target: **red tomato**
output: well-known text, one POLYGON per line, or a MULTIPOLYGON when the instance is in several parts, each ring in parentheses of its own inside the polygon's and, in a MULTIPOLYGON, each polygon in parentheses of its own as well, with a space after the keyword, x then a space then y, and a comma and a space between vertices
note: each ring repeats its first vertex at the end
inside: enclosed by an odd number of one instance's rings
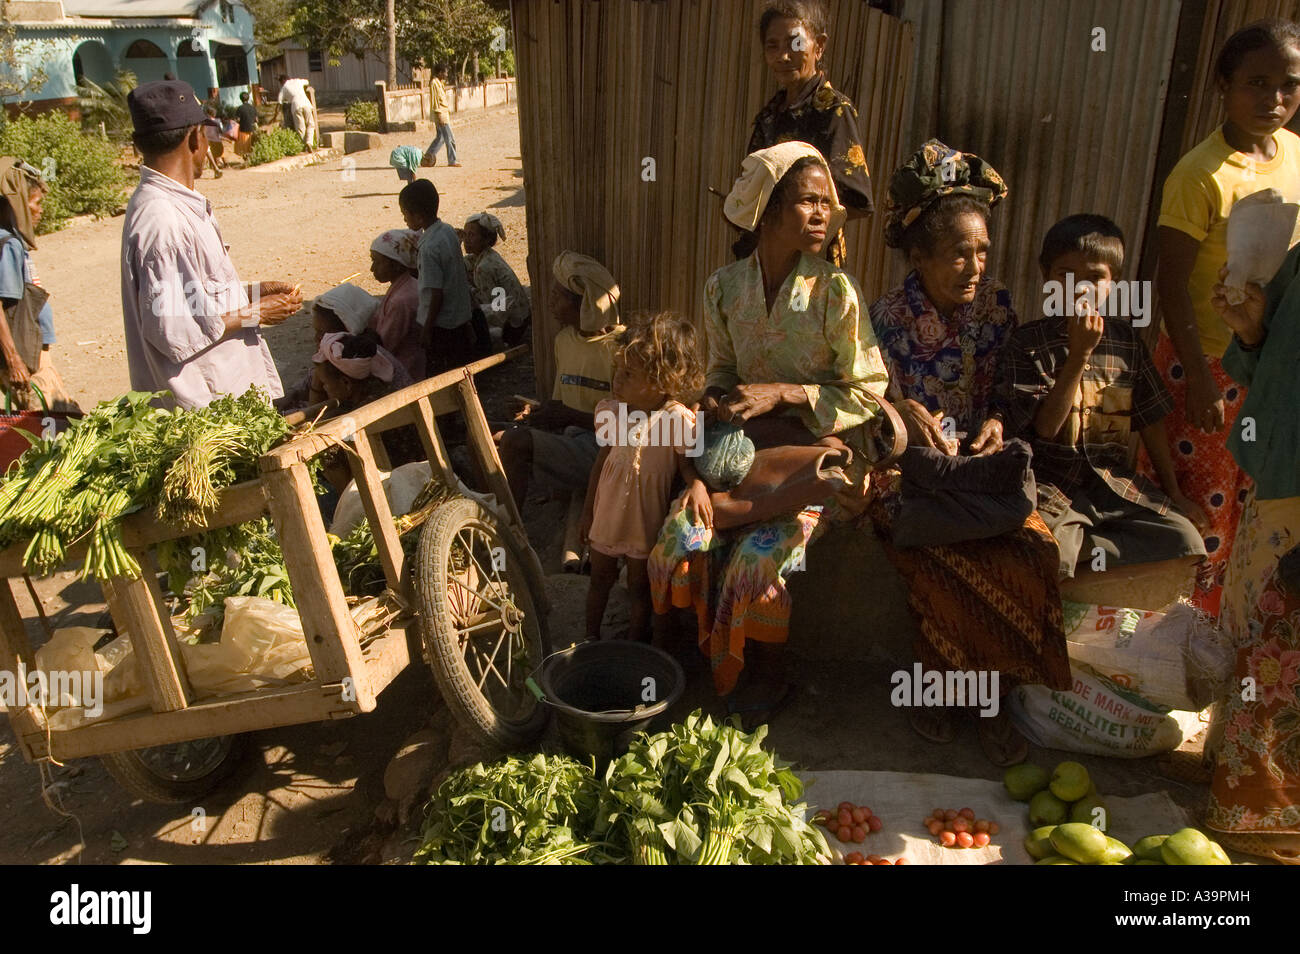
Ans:
POLYGON ((843 801, 837 805, 836 812, 845 811, 849 811, 851 812, 854 807, 853 803, 845 801, 843 801))
POLYGON ((956 810, 949 809, 944 811, 943 817, 945 821, 949 821, 950 822, 957 818, 959 814, 956 810))
POLYGON ((837 818, 839 826, 850 826, 854 823, 851 811, 847 809, 839 809, 837 818))
POLYGON ((973 842, 973 837, 969 832, 963 831, 955 835, 957 846, 961 848, 968 848, 972 846, 973 842))
POLYGON ((980 819, 975 821, 973 828, 975 832, 983 833, 988 831, 990 823, 984 819, 980 819))
POLYGON ((827 810, 820 810, 814 815, 813 820, 814 824, 826 825, 832 817, 832 814, 827 810))
POLYGON ((933 810, 932 817, 941 821, 945 820, 946 814, 944 809, 940 808, 933 810))
POLYGON ((907 863, 905 858, 901 857, 894 861, 894 866, 903 865, 907 863))
POLYGON ((870 815, 860 807, 854 807, 851 812, 852 820, 854 824, 859 825, 863 824, 870 815))
POLYGON ((960 816, 951 822, 950 829, 955 833, 962 833, 967 832, 969 828, 969 824, 968 820, 960 816))
POLYGON ((860 844, 866 840, 867 834, 867 830, 863 827, 859 825, 852 826, 852 842, 860 844))
POLYGON ((990 821, 988 827, 988 832, 992 837, 998 834, 1000 830, 1000 826, 995 822, 990 821))
POLYGON ((969 822, 975 820, 975 813, 970 807, 964 807, 959 810, 958 814, 962 817, 966 818, 969 822))
POLYGON ((842 842, 847 842, 851 841, 852 835, 852 827, 845 825, 839 825, 836 831, 836 837, 842 842))
POLYGON ((866 856, 866 860, 871 863, 874 864, 878 863, 882 860, 882 856, 875 854, 871 854, 866 856))
POLYGON ((852 852, 844 856, 846 864, 854 865, 863 863, 864 857, 860 852, 852 852))
POLYGON ((877 817, 872 815, 867 818, 867 824, 870 832, 874 833, 880 831, 883 827, 883 822, 877 817))
POLYGON ((977 832, 973 837, 973 845, 980 848, 985 847, 990 843, 990 835, 986 832, 977 832))
POLYGON ((858 807, 860 807, 867 817, 871 817, 874 814, 871 808, 865 805, 863 805, 858 807))
POLYGON ((939 836, 940 843, 946 847, 951 847, 956 843, 957 835, 950 831, 942 831, 939 836))
POLYGON ((942 831, 944 830, 942 822, 936 819, 931 819, 928 825, 926 826, 932 836, 939 836, 942 831))

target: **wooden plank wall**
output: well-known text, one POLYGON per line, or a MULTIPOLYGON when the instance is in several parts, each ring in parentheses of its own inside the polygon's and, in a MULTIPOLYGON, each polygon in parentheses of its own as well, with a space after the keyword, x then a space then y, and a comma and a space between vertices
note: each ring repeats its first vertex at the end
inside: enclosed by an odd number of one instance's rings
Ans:
MULTIPOLYGON (((732 260, 730 246, 736 234, 722 219, 722 198, 739 171, 755 115, 776 90, 763 61, 757 27, 764 0, 517 0, 512 5, 529 244, 528 271, 533 290, 535 367, 540 394, 549 395, 553 378, 552 339, 558 328, 546 315, 551 263, 560 250, 571 248, 601 259, 620 282, 625 310, 672 308, 700 320, 703 284, 711 272, 732 260), (647 158, 654 160, 653 181, 643 178, 647 158)), ((832 0, 831 40, 825 62, 831 81, 857 104, 868 161, 879 198, 899 155, 908 82, 912 71, 913 27, 855 0, 832 0)), ((849 226, 850 267, 869 301, 884 290, 889 260, 880 238, 880 216, 849 226)))

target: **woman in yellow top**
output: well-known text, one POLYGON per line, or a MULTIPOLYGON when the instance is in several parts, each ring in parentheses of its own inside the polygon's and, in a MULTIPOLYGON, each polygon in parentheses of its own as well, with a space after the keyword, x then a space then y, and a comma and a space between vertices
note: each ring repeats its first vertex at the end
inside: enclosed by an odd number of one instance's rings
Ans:
MULTIPOLYGON (((1300 138, 1284 128, 1300 106, 1300 27, 1285 20, 1265 20, 1244 27, 1227 39, 1215 65, 1227 119, 1212 134, 1181 158, 1165 182, 1158 226, 1158 263, 1156 279, 1165 325, 1154 356, 1176 403, 1165 423, 1179 487, 1208 515, 1210 526, 1204 537, 1208 556, 1198 573, 1193 603, 1217 616, 1230 549, 1249 483, 1227 449, 1227 439, 1247 391, 1225 373, 1220 361, 1232 334, 1211 306, 1212 291, 1226 258, 1227 217, 1236 201, 1263 189, 1277 189, 1288 202, 1300 202, 1300 138)), ((1155 473, 1145 452, 1140 464, 1147 477, 1155 473)), ((1300 222, 1291 244, 1300 239, 1300 222)))

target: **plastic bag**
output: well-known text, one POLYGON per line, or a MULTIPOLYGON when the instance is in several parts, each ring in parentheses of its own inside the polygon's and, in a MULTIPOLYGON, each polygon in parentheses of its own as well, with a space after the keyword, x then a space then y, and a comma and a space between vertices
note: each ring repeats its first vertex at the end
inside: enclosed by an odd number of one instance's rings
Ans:
POLYGON ((1228 273, 1225 282, 1229 304, 1239 304, 1245 300, 1246 283, 1268 284, 1288 254, 1300 206, 1285 201, 1281 193, 1273 189, 1263 189, 1237 201, 1229 214, 1226 235, 1228 273))
POLYGON ((1179 711, 1168 712, 1084 666, 1072 664, 1073 687, 1067 691, 1056 691, 1041 685, 1021 685, 1012 690, 1008 698, 1011 715, 1018 729, 1033 743, 1042 747, 1098 755, 1126 758, 1139 758, 1172 750, 1202 728, 1199 713, 1179 711))
MULTIPOLYGON (((206 661, 211 667, 212 674, 219 674, 224 667, 235 673, 247 674, 265 681, 282 681, 311 668, 311 660, 298 611, 267 599, 256 597, 228 597, 225 602, 226 609, 220 644, 223 652, 206 661)), ((191 679, 197 686, 202 684, 191 675, 191 679)))
POLYGON ((1191 604, 1179 601, 1163 613, 1066 603, 1067 651, 1072 661, 1079 662, 1157 707, 1198 712, 1219 698, 1231 679, 1235 654, 1225 633, 1210 618, 1198 612, 1191 604))
MULTIPOLYGON (((380 472, 384 489, 392 514, 398 516, 409 512, 414 502, 432 477, 431 466, 426 460, 401 465, 388 474, 380 472)), ((363 521, 366 517, 360 494, 354 480, 344 490, 340 496, 329 531, 333 536, 344 537, 363 521)))
POLYGON ((99 700, 91 697, 96 688, 87 683, 98 676, 100 669, 93 646, 104 633, 101 629, 89 627, 66 627, 55 631, 50 640, 35 652, 36 669, 42 673, 49 693, 44 706, 49 710, 66 707, 79 707, 85 704, 95 705, 99 700))

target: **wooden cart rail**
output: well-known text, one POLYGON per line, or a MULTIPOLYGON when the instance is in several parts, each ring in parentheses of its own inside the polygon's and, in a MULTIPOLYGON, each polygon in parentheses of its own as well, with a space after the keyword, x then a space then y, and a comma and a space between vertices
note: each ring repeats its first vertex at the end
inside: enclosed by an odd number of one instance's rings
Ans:
MULTIPOLYGON (((310 460, 333 447, 343 447, 372 530, 388 589, 409 599, 404 555, 379 472, 390 469, 380 435, 408 423, 415 427, 434 474, 451 486, 463 486, 453 469, 436 417, 458 411, 464 416, 478 490, 494 495, 503 528, 514 534, 533 563, 527 569, 542 600, 541 571, 527 541, 473 383, 473 375, 527 351, 522 346, 420 382, 320 426, 271 450, 259 460, 260 479, 225 489, 215 518, 201 527, 176 527, 141 512, 124 520, 125 543, 144 571, 138 580, 113 579, 104 585, 105 598, 117 627, 129 635, 152 710, 55 731, 36 706, 9 710, 11 722, 26 759, 82 757, 354 715, 374 709, 377 696, 411 660, 411 638, 418 640, 418 620, 400 619, 362 651, 361 637, 346 600, 308 470, 310 460), (269 511, 278 536, 314 670, 311 682, 199 700, 187 678, 176 636, 157 581, 151 549, 158 543, 252 520, 269 511)), ((23 542, 0 552, 0 665, 12 673, 37 668, 13 589, 22 575, 23 542)), ((84 555, 84 546, 70 548, 70 561, 84 555)))

